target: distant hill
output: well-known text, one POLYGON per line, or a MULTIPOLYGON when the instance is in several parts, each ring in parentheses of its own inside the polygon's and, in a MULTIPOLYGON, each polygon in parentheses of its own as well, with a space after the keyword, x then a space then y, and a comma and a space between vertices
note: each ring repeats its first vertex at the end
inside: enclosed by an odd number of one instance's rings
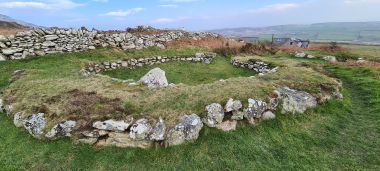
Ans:
POLYGON ((0 21, 2 22, 17 23, 17 24, 22 26, 26 28, 38 28, 41 27, 30 23, 28 23, 23 21, 17 20, 5 15, 0 14, 0 21))
POLYGON ((336 41, 359 42, 380 42, 380 22, 334 22, 330 23, 321 23, 306 25, 283 25, 266 27, 254 28, 249 27, 239 28, 229 28, 225 29, 209 30, 211 32, 222 34, 226 36, 233 37, 257 37, 260 39, 270 39, 273 33, 275 37, 295 37, 305 39, 309 39, 315 41, 336 41))

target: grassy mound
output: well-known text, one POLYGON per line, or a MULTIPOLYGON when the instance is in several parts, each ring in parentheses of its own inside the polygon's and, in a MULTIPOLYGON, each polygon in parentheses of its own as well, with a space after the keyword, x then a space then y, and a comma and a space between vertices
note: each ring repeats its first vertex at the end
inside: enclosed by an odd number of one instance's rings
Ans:
POLYGON ((189 85, 194 85, 201 84, 212 83, 221 79, 226 79, 236 77, 248 77, 256 74, 254 71, 246 69, 233 67, 230 63, 230 58, 225 58, 219 57, 214 59, 211 64, 195 63, 180 61, 175 61, 167 63, 159 64, 137 68, 132 70, 123 68, 104 72, 104 74, 114 78, 123 79, 131 79, 138 80, 150 70, 156 67, 158 67, 162 69, 166 72, 166 76, 169 82, 177 84, 182 83, 189 85))
MULTIPOLYGON (((166 56, 185 55, 191 55, 206 49, 192 48, 180 48, 160 50, 155 48, 127 52, 110 49, 104 49, 77 53, 55 54, 39 58, 16 61, 8 61, 0 63, 0 72, 5 74, 0 75, 0 84, 4 89, 5 104, 12 104, 14 111, 23 111, 27 114, 39 112, 45 113, 49 124, 45 129, 49 129, 54 125, 69 118, 75 118, 83 128, 89 127, 84 123, 107 119, 122 119, 130 114, 137 118, 146 117, 152 122, 160 117, 164 118, 168 127, 174 125, 178 118, 184 114, 195 113, 201 116, 204 114, 204 106, 214 102, 225 104, 228 98, 238 99, 247 104, 247 98, 254 98, 267 101, 273 91, 274 87, 287 86, 291 88, 307 91, 317 97, 320 85, 329 86, 336 86, 337 82, 307 65, 301 60, 295 60, 284 54, 263 57, 257 56, 245 56, 237 57, 238 60, 244 60, 255 59, 281 67, 279 72, 263 76, 249 77, 240 77, 252 75, 251 71, 232 67, 229 63, 229 59, 218 56, 211 65, 175 62, 159 65, 165 69, 171 82, 177 83, 181 82, 188 83, 178 85, 174 88, 167 88, 155 90, 151 90, 143 86, 128 86, 111 78, 99 75, 84 78, 78 71, 89 62, 97 62, 138 57, 150 57, 156 55, 166 56), (9 79, 13 71, 18 69, 25 70, 17 81, 10 84, 9 79), (114 112, 107 112, 107 106, 112 106, 119 109, 114 112), (82 112, 78 104, 83 104, 82 107, 88 109, 91 113, 82 112), (216 80, 227 79, 222 82, 216 80), (70 95, 73 91, 78 93, 70 95)), ((137 78, 145 74, 149 67, 134 70, 122 71, 124 70, 111 71, 107 74, 121 78, 127 78, 131 75, 137 78)))
POLYGON ((379 77, 380 71, 375 69, 334 66, 328 66, 328 70, 343 81, 345 88, 344 93, 345 99, 341 101, 331 101, 313 110, 309 110, 303 115, 291 116, 278 114, 276 119, 252 126, 239 126, 235 132, 227 133, 214 129, 208 128, 202 131, 197 142, 160 150, 125 149, 113 148, 95 149, 87 145, 75 145, 69 140, 62 140, 46 143, 42 143, 34 139, 23 130, 15 128, 10 120, 5 115, 0 115, 0 164, 3 170, 380 170, 379 148, 380 142, 379 118, 380 114, 379 77))

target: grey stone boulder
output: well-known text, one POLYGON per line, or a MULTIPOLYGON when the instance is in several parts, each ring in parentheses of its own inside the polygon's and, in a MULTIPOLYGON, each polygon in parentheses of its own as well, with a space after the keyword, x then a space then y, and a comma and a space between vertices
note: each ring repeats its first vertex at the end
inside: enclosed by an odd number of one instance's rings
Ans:
POLYGON ((241 101, 232 99, 231 97, 227 102, 225 106, 225 111, 228 112, 238 111, 243 107, 241 101))
POLYGON ((76 125, 76 121, 74 121, 68 120, 70 121, 65 121, 54 126, 45 136, 46 138, 51 139, 55 139, 61 137, 71 137, 71 133, 74 128, 76 125))
POLYGON ((323 60, 334 63, 335 62, 337 62, 337 60, 335 56, 326 56, 322 58, 324 59, 323 60))
POLYGON ((216 127, 216 125, 223 122, 224 114, 224 110, 222 106, 220 104, 216 103, 213 103, 207 106, 206 107, 207 114, 206 115, 204 119, 203 117, 203 121, 207 126, 212 127, 216 127))
POLYGON ((225 121, 217 125, 216 128, 224 131, 227 132, 231 131, 236 130, 237 122, 238 121, 235 120, 231 121, 225 121))
POLYGON ((0 61, 6 61, 7 59, 5 56, 0 53, 0 61))
POLYGON ((133 123, 133 119, 134 118, 130 117, 126 120, 117 121, 110 119, 111 120, 102 121, 98 121, 94 123, 93 122, 93 127, 101 130, 114 131, 119 132, 123 132, 129 128, 132 124, 133 123))
POLYGON ((302 58, 304 58, 308 55, 304 52, 296 52, 295 55, 295 57, 302 58))
POLYGON ((142 140, 136 141, 136 140, 131 138, 129 134, 123 133, 114 132, 110 132, 107 139, 99 140, 96 144, 96 146, 113 146, 121 148, 148 148, 152 146, 152 141, 146 140, 142 140))
POLYGON ((44 113, 36 113, 38 114, 34 114, 27 118, 24 124, 25 129, 34 137, 36 138, 40 138, 40 135, 43 134, 43 130, 45 127, 45 122, 44 113))
POLYGON ((149 134, 151 130, 151 126, 148 121, 148 120, 143 118, 136 121, 136 123, 132 125, 130 131, 129 135, 131 139, 136 140, 142 140, 147 139, 149 134))
POLYGON ((152 132, 150 136, 150 140, 155 141, 163 141, 165 139, 165 135, 166 127, 164 123, 164 120, 160 117, 158 121, 152 130, 152 132))
POLYGON ((25 121, 26 122, 25 118, 23 118, 23 112, 17 112, 14 116, 13 121, 14 125, 19 128, 24 126, 25 121))
POLYGON ((275 90, 275 92, 278 96, 279 99, 282 100, 282 113, 290 112, 293 113, 304 113, 308 108, 312 108, 317 106, 317 99, 311 95, 309 93, 292 89, 291 89, 287 87, 283 87, 275 90))
POLYGON ((50 41, 55 40, 59 38, 57 35, 45 35, 45 40, 50 41))
POLYGON ((3 103, 2 97, 0 95, 0 112, 5 112, 5 107, 3 103))
POLYGON ((165 75, 165 71, 164 71, 159 68, 155 68, 151 70, 138 81, 138 82, 143 84, 149 87, 150 88, 158 88, 167 87, 169 84, 167 79, 165 75))
POLYGON ((9 48, 5 49, 2 49, 2 53, 5 55, 10 55, 14 54, 18 52, 21 52, 23 50, 20 48, 9 48))
POLYGON ((262 120, 268 120, 275 119, 275 114, 271 111, 267 111, 263 113, 262 116, 262 120))
POLYGON ((246 110, 245 117, 250 123, 254 123, 254 120, 257 119, 261 118, 263 113, 267 110, 267 106, 266 102, 261 101, 250 98, 249 100, 248 98, 248 108, 246 110))
POLYGON ((181 118, 179 123, 169 130, 167 137, 165 141, 166 146, 171 146, 178 145, 184 143, 188 141, 192 141, 196 140, 199 136, 199 133, 203 126, 203 124, 199 116, 195 114, 189 114, 191 115, 186 115, 181 118))

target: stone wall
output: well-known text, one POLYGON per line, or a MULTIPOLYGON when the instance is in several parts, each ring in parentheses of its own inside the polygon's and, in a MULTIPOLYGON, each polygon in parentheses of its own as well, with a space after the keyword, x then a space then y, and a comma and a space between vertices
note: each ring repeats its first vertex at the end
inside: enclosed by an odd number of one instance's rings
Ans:
POLYGON ((181 61, 198 62, 202 62, 208 64, 216 57, 216 53, 197 53, 193 56, 174 56, 170 57, 166 56, 158 56, 147 58, 134 58, 122 60, 114 61, 105 61, 100 63, 90 64, 81 70, 81 73, 86 76, 92 75, 106 71, 116 69, 123 67, 133 69, 133 68, 156 64, 163 63, 171 61, 181 61))
POLYGON ((248 69, 253 70, 261 74, 273 73, 278 71, 279 67, 275 67, 271 65, 261 61, 257 61, 252 59, 247 61, 241 62, 235 59, 233 59, 232 61, 231 59, 231 64, 237 67, 239 67, 248 69))
POLYGON ((95 49, 99 47, 109 47, 120 48, 124 50, 133 49, 142 49, 148 47, 156 46, 161 48, 165 48, 165 43, 178 39, 183 38, 201 39, 207 37, 218 37, 219 35, 211 33, 196 33, 181 31, 169 31, 153 35, 146 35, 132 34, 125 31, 110 32, 106 32, 95 30, 90 31, 78 29, 35 29, 30 31, 20 32, 15 35, 4 36, 0 34, 0 60, 7 60, 22 59, 31 56, 42 56, 46 54, 62 52, 73 52, 91 49, 95 49))

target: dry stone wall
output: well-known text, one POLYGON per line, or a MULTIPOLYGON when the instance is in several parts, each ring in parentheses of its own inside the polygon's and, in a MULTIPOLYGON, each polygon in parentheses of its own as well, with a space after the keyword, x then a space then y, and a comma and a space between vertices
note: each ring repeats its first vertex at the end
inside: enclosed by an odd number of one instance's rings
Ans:
POLYGON ((164 56, 158 56, 146 58, 134 58, 122 60, 114 61, 105 61, 100 63, 90 64, 81 70, 81 73, 86 76, 88 76, 103 72, 105 71, 117 69, 122 67, 131 69, 144 66, 169 62, 172 61, 181 61, 198 62, 202 62, 208 64, 216 57, 216 53, 197 53, 193 56, 170 56, 172 57, 164 56))
POLYGON ((99 47, 110 47, 119 48, 124 50, 133 49, 142 49, 148 47, 156 46, 161 48, 165 48, 165 43, 182 38, 201 39, 207 37, 218 37, 219 35, 211 33, 201 33, 203 32, 196 33, 181 31, 169 31, 153 35, 146 35, 132 34, 125 31, 119 31, 111 33, 102 31, 94 30, 90 31, 79 29, 35 29, 28 31, 16 33, 18 34, 8 36, 0 35, 0 60, 9 60, 22 59, 31 56, 42 56, 46 54, 65 52, 73 52, 91 49, 95 49, 99 47))

